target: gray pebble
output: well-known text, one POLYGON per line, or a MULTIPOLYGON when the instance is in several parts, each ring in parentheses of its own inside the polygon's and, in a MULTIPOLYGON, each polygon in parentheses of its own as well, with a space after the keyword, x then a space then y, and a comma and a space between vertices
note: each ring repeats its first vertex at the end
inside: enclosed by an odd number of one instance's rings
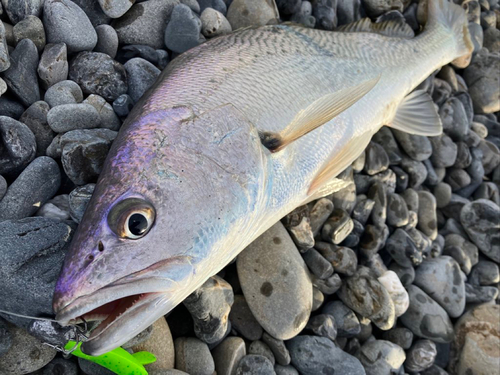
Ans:
POLYGON ((69 195, 69 200, 70 216, 76 223, 80 222, 82 218, 95 187, 95 184, 87 184, 87 185, 76 187, 69 195))
POLYGON ((353 222, 349 215, 345 210, 337 208, 333 210, 332 214, 323 226, 322 231, 322 238, 326 241, 331 242, 335 244, 339 244, 349 235, 353 228, 353 222))
POLYGON ((83 51, 89 51, 93 49, 97 42, 97 34, 89 19, 83 10, 77 5, 69 0, 45 0, 43 11, 43 22, 47 36, 48 43, 65 43, 69 53, 73 53, 83 51))
POLYGON ((413 283, 415 276, 415 271, 413 267, 412 266, 406 267, 402 266, 395 262, 392 262, 389 267, 389 269, 397 274, 403 286, 407 287, 413 283))
POLYGON ((396 373, 406 359, 404 350, 399 346, 389 341, 381 340, 373 340, 365 343, 356 354, 356 356, 364 366, 367 375, 374 375, 396 373))
POLYGON ((68 340, 75 340, 75 333, 73 328, 69 326, 63 327, 57 323, 51 321, 41 320, 32 320, 27 329, 29 334, 37 338, 41 341, 53 345, 58 345, 62 347, 67 344, 68 340))
POLYGON ((87 16, 94 27, 103 24, 107 24, 111 21, 110 17, 105 14, 97 1, 93 0, 71 0, 76 4, 82 9, 87 16))
POLYGON ((334 301, 326 303, 321 311, 324 315, 325 314, 331 315, 334 319, 336 327, 338 332, 338 336, 343 337, 353 337, 357 335, 361 332, 361 326, 359 320, 354 312, 349 308, 341 301, 334 301))
POLYGON ((223 14, 224 15, 226 15, 227 11, 227 7, 225 1, 226 0, 198 0, 198 2, 200 6, 200 11, 203 12, 206 8, 211 8, 223 14))
MULTIPOLYGON (((118 48, 119 43, 117 34, 114 28, 108 25, 100 25, 95 28, 97 35, 98 40, 96 45, 93 51, 98 52, 104 53, 108 55, 114 59, 116 55, 118 48)), ((127 3, 131 4, 130 1, 127 0, 127 3)))
POLYGON ((371 218, 373 223, 381 227, 385 224, 386 219, 387 215, 387 190, 384 184, 379 182, 375 182, 372 186, 367 194, 368 198, 372 199, 375 203, 371 213, 371 218))
POLYGON ((266 357, 271 363, 273 367, 275 364, 275 359, 273 354, 271 350, 268 345, 263 342, 259 340, 256 340, 251 343, 248 348, 248 354, 251 355, 256 355, 266 357))
MULTIPOLYGON (((312 7, 311 2, 307 1, 299 1, 301 0, 295 2, 299 4, 299 10, 293 14, 290 20, 293 22, 298 23, 310 28, 314 28, 316 22, 316 18, 312 14, 312 7)), ((279 9, 281 15, 282 11, 279 9)), ((278 6, 279 7, 279 3, 278 6)))
POLYGON ((41 56, 37 71, 43 86, 46 89, 59 82, 67 79, 69 66, 67 59, 67 46, 63 43, 58 43, 56 44, 47 44, 45 47, 41 56))
POLYGON ((452 194, 449 204, 441 209, 441 211, 446 217, 459 219, 460 215, 460 213, 463 207, 470 202, 469 200, 456 194, 452 194))
POLYGON ((178 4, 173 9, 172 14, 165 30, 165 45, 171 50, 177 53, 182 53, 202 43, 204 40, 200 33, 202 24, 199 18, 193 13, 189 7, 183 4, 178 4))
POLYGON ((9 329, 8 323, 3 319, 0 316, 0 356, 1 356, 8 352, 10 348, 12 345, 12 335, 9 329))
POLYGON ((482 163, 484 167, 484 174, 490 174, 500 163, 500 152, 498 147, 493 143, 486 140, 482 140, 479 145, 479 148, 483 151, 482 163))
POLYGON ((173 9, 178 2, 177 0, 151 0, 134 4, 126 14, 113 22, 111 26, 116 30, 120 44, 136 44, 147 45, 155 49, 164 47, 164 31, 173 9))
POLYGON ((7 183, 5 179, 5 178, 0 175, 0 200, 2 199, 5 194, 7 190, 7 183))
POLYGON ((149 62, 141 58, 132 58, 123 65, 127 73, 128 90, 127 93, 131 98, 136 103, 153 84, 160 73, 159 69, 149 62))
POLYGON ((9 351, 2 356, 2 360, 0 362, 0 373, 5 374, 27 374, 39 370, 53 359, 57 352, 53 349, 43 344, 37 339, 28 334, 24 329, 10 325, 10 330, 12 334, 12 345, 9 351))
POLYGON ((391 130, 387 127, 383 127, 373 136, 372 141, 377 143, 383 147, 389 157, 389 161, 390 165, 399 164, 401 160, 402 154, 391 130))
POLYGON ((96 109, 91 104, 78 103, 80 104, 65 104, 54 107, 50 109, 47 115, 47 121, 52 130, 58 133, 64 133, 72 130, 83 129, 90 129, 98 127, 100 124, 100 117, 96 109))
POLYGON ((484 254, 496 262, 500 263, 500 232, 494 229, 498 227, 498 219, 500 216, 500 207, 489 200, 481 199, 467 204, 462 209, 460 216, 461 223, 471 239, 484 254))
MULTIPOLYGON (((153 333, 154 325, 151 325, 145 329, 132 338, 124 344, 123 343, 122 348, 126 349, 130 349, 134 350, 134 346, 140 345, 142 343, 150 339, 153 333)), ((165 344, 166 346, 169 344, 165 344)))
POLYGON ((419 206, 419 199, 418 192, 411 188, 406 190, 401 194, 404 199, 405 199, 408 209, 409 210, 416 212, 418 212, 419 206))
POLYGON ((108 101, 113 101, 122 94, 126 93, 128 88, 127 83, 127 75, 125 69, 121 64, 114 60, 109 56, 105 54, 97 52, 80 52, 73 60, 70 65, 69 78, 80 85, 84 93, 89 94, 96 94, 101 96, 108 101))
POLYGON ((372 272, 361 266, 354 275, 344 280, 344 282, 338 294, 339 298, 349 307, 362 316, 369 319, 381 329, 385 330, 390 328, 394 325, 395 319, 395 309, 391 297, 385 288, 376 278, 372 276, 372 272))
POLYGON ((434 187, 433 193, 435 197, 436 203, 436 207, 438 208, 442 208, 448 205, 451 199, 452 194, 452 190, 450 185, 446 183, 442 182, 441 182, 434 187))
POLYGON ((111 18, 118 18, 125 14, 131 7, 135 1, 125 0, 98 0, 101 7, 104 13, 111 18))
POLYGON ((450 84, 442 79, 436 78, 434 80, 434 88, 432 93, 432 97, 435 104, 441 107, 444 103, 450 97, 453 90, 450 84))
POLYGON ((120 48, 116 56, 117 61, 123 64, 129 60, 135 57, 140 57, 150 62, 155 65, 159 64, 158 63, 158 55, 155 49, 149 46, 145 45, 127 45, 120 48))
POLYGON ((32 104, 20 117, 19 121, 25 124, 34 134, 36 142, 36 156, 40 156, 45 155, 47 147, 48 147, 54 138, 55 134, 49 126, 47 122, 47 114, 49 110, 49 105, 43 101, 39 101, 32 104))
POLYGON ((453 167, 461 169, 465 169, 466 168, 471 164, 472 160, 472 156, 470 152, 469 148, 466 143, 462 142, 457 142, 457 158, 453 167))
POLYGON ((1 77, 0 79, 0 98, 7 90, 7 85, 3 79, 1 77))
POLYGON ((313 286, 317 288, 319 290, 324 294, 329 295, 331 295, 337 292, 340 287, 341 287, 342 281, 338 275, 339 274, 333 274, 333 275, 326 279, 320 279, 316 277, 313 277, 312 280, 313 286))
POLYGON ((26 16, 31 15, 39 16, 43 5, 43 0, 26 0, 20 1, 10 0, 2 0, 3 7, 12 23, 15 24, 23 20, 26 16))
POLYGON ((215 366, 213 358, 206 343, 205 343, 198 339, 190 337, 180 337, 174 340, 176 369, 187 372, 189 374, 212 375, 215 370, 215 366))
MULTIPOLYGON (((0 274, 2 281, 2 287, 0 291, 0 297, 2 301, 2 309, 32 316, 52 316, 52 297, 55 286, 65 254, 66 247, 71 240, 73 229, 65 223, 50 219, 36 217, 17 220, 8 220, 0 223, 0 232, 2 239, 0 246, 0 253, 7 255, 0 266, 0 274), (23 288, 18 287, 23 284, 23 288)), ((31 320, 8 315, 4 318, 21 327, 27 328, 31 320)), ((1 364, 6 357, 2 357, 1 364)))
POLYGON ((126 117, 132 109, 134 105, 134 103, 132 99, 129 95, 125 94, 121 94, 118 98, 114 100, 112 105, 115 112, 118 116, 122 117, 126 117))
POLYGON ((354 173, 359 173, 364 170, 366 159, 366 153, 364 149, 363 151, 358 157, 351 165, 352 168, 354 173))
MULTIPOLYGON (((388 271, 388 270, 381 257, 380 254, 377 253, 372 255, 362 258, 361 265, 366 267, 369 268, 373 276, 379 278, 385 273, 388 271)), ((387 287, 385 288, 389 291, 387 287)))
POLYGON ((382 333, 382 337, 384 340, 388 340, 406 350, 410 348, 412 344, 414 335, 413 335, 412 331, 404 327, 396 327, 392 329, 382 333))
MULTIPOLYGON (((395 192, 397 193, 401 193, 407 189, 409 181, 409 177, 407 173, 401 168, 397 166, 391 166, 392 171, 393 171, 396 176, 396 183, 395 192)), ((426 162, 428 161, 427 159, 424 163, 427 166, 426 162)))
POLYGON ((418 265, 422 262, 422 254, 418 249, 416 245, 408 233, 402 229, 398 228, 394 232, 388 239, 386 245, 386 249, 396 263, 403 267, 412 267, 418 265))
POLYGON ((232 30, 231 26, 223 14, 211 8, 206 8, 201 15, 200 19, 202 24, 201 31, 204 36, 208 38, 227 34, 231 32, 232 30))
POLYGON ((445 238, 445 247, 444 245, 443 255, 448 255, 454 258, 460 266, 463 272, 467 275, 471 272, 471 268, 478 263, 478 248, 473 244, 465 239, 464 236, 457 234, 448 234, 445 238))
POLYGON ((350 214, 352 211, 356 202, 356 190, 357 188, 354 182, 354 180, 352 168, 349 167, 336 177, 339 179, 341 179, 348 183, 346 187, 332 194, 327 198, 331 199, 336 209, 343 209, 350 214))
POLYGON ((445 134, 434 137, 429 137, 430 142, 431 141, 433 152, 430 158, 432 163, 434 167, 451 167, 455 163, 457 156, 458 150, 457 145, 453 142, 451 138, 445 134))
POLYGON ((357 266, 357 257, 355 252, 351 249, 347 247, 340 247, 324 242, 316 242, 315 247, 318 251, 325 259, 331 263, 335 271, 342 274, 349 276, 353 275, 356 270, 357 266))
POLYGON ((314 205, 309 214, 309 220, 310 218, 309 224, 314 237, 317 235, 325 222, 333 211, 334 206, 331 200, 326 198, 322 198, 317 200, 314 205))
POLYGON ((263 329, 253 315, 243 295, 235 295, 233 304, 229 315, 229 319, 233 328, 246 339, 251 341, 258 340, 262 337, 263 329))
POLYGON ((399 1, 377 0, 365 0, 364 4, 367 14, 372 17, 380 16, 382 14, 392 10, 397 10, 402 12, 404 7, 403 2, 399 1))
POLYGON ((338 21, 335 9, 334 3, 326 1, 322 1, 318 2, 313 2, 313 15, 316 19, 316 27, 323 30, 327 30, 332 31, 336 26, 337 28, 338 21))
POLYGON ((490 261, 482 260, 478 262, 478 264, 474 266, 468 279, 469 283, 473 285, 492 285, 496 284, 500 282, 500 275, 499 266, 495 263, 490 261))
POLYGON ((411 134, 401 131, 395 129, 391 129, 395 137, 405 152, 414 160, 419 161, 423 161, 427 159, 431 156, 432 152, 432 147, 430 142, 428 138, 424 136, 417 135, 411 134))
POLYGON ((494 182, 483 182, 475 191, 473 196, 475 200, 480 199, 486 199, 490 200, 496 204, 500 206, 500 192, 499 185, 494 182))
POLYGON ((200 13, 201 15, 201 10, 200 5, 197 0, 180 0, 180 4, 181 3, 188 6, 193 12, 199 15, 200 13))
POLYGON ((158 61, 157 65, 160 70, 161 70, 165 69, 167 65, 170 61, 170 58, 168 52, 164 49, 159 49, 155 50, 157 57, 157 61, 158 61))
POLYGON ((348 24, 358 20, 361 18, 360 12, 362 8, 361 1, 359 0, 349 1, 351 0, 339 0, 337 4, 337 8, 338 24, 341 25, 348 24))
POLYGON ((471 184, 471 178, 465 170, 461 169, 453 168, 449 168, 444 181, 451 186, 453 193, 471 184))
POLYGON ((290 355, 287 349, 283 340, 280 340, 273 337, 264 331, 262 339, 269 347, 273 353, 275 360, 276 358, 276 363, 285 366, 290 364, 290 355))
POLYGON ((250 26, 262 26, 267 24, 270 22, 275 22, 279 17, 279 13, 275 3, 268 2, 267 0, 233 0, 228 9, 226 17, 231 25, 233 30, 250 26))
POLYGON ((55 107, 60 105, 69 104, 80 103, 83 99, 83 94, 79 86, 73 81, 69 80, 65 80, 57 83, 50 87, 46 92, 44 97, 44 101, 48 103, 51 107, 55 107))
POLYGON ((360 251, 365 257, 369 257, 373 255, 383 248, 389 235, 389 228, 385 224, 381 226, 368 224, 365 229, 360 239, 359 246, 360 251))
POLYGON ((401 162, 401 168, 408 174, 409 178, 408 185, 412 188, 418 188, 423 184, 427 177, 427 170, 425 166, 422 162, 418 162, 403 155, 401 162))
POLYGON ((430 340, 418 340, 412 346, 407 353, 407 357, 404 366, 406 370, 411 373, 416 373, 421 372, 431 367, 434 363, 435 359, 437 355, 437 349, 435 344, 430 340))
POLYGON ((333 269, 332 264, 328 261, 315 249, 311 248, 303 254, 304 260, 311 272, 317 277, 321 279, 325 279, 329 277, 333 274, 333 269))
POLYGON ((410 299, 410 306, 406 313, 400 317, 400 321, 416 335, 420 337, 427 338, 438 343, 445 343, 450 342, 453 338, 454 333, 452 324, 449 317, 444 309, 426 294, 426 293, 416 286, 410 285, 407 289, 410 299))
POLYGON ((109 148, 117 133, 108 129, 83 129, 81 130, 74 130, 63 134, 59 141, 59 147, 61 151, 61 161, 65 172, 70 179, 77 185, 83 185, 90 182, 94 182, 100 173, 109 148))
POLYGON ((276 374, 273 368, 273 364, 265 356, 259 355, 245 355, 240 361, 236 369, 235 375, 274 375, 276 374))
POLYGON ((212 350, 212 354, 215 365, 215 370, 218 375, 233 375, 236 371, 237 366, 239 362, 246 354, 245 341, 239 337, 228 337, 212 350))
POLYGON ((358 200, 353 210, 352 214, 352 218, 357 221, 364 225, 367 221, 371 214, 373 208, 375 204, 375 201, 371 199, 361 199, 363 200, 358 200))
POLYGON ((468 283, 465 283, 465 287, 466 303, 469 304, 487 303, 497 299, 499 294, 499 290, 498 287, 490 286, 482 286, 472 285, 468 283))
POLYGON ((0 139, 2 147, 0 149, 0 174, 16 173, 22 170, 34 159, 36 152, 36 139, 32 131, 26 125, 7 116, 0 116, 0 139))
POLYGON ((24 106, 29 106, 40 99, 40 94, 37 75, 38 57, 38 53, 35 44, 29 39, 22 39, 17 45, 15 49, 10 55, 10 60, 11 64, 9 69, 3 72, 3 78, 7 84, 8 88, 16 95, 24 106))
POLYGON ((323 303, 325 298, 323 293, 318 289, 314 287, 313 288, 313 296, 312 311, 316 311, 317 310, 321 307, 323 303))
POLYGON ((42 51, 46 43, 45 33, 43 25, 41 21, 38 17, 29 14, 26 18, 16 24, 13 28, 13 33, 16 44, 23 39, 30 39, 35 45, 39 53, 42 51))
POLYGON ((17 120, 22 114, 25 110, 24 106, 17 100, 8 95, 0 96, 0 116, 5 116, 13 118, 17 120))
POLYGON ((388 194, 387 199, 387 222, 388 224, 396 227, 400 227, 408 224, 409 217, 408 210, 405 200, 398 194, 388 194))
POLYGON ((326 374, 335 372, 346 375, 364 375, 365 371, 358 359, 346 353, 335 345, 329 338, 321 337, 300 335, 295 337, 287 342, 287 347, 290 352, 292 364, 302 375, 309 375, 326 374))
POLYGON ((458 141, 463 140, 465 136, 469 130, 469 121, 463 105, 461 101, 455 97, 451 97, 440 107, 439 113, 443 127, 444 132, 450 136, 453 140, 458 141))
POLYGON ((55 358, 42 369, 41 375, 57 375, 61 374, 68 375, 78 375, 78 368, 77 364, 72 361, 68 359, 59 358, 55 358))
POLYGON ((85 104, 90 104, 95 108, 99 115, 100 119, 100 127, 116 131, 120 128, 121 122, 114 111, 112 106, 103 98, 99 95, 91 94, 82 102, 85 104))
POLYGON ((0 72, 7 70, 10 66, 9 51, 6 39, 6 32, 4 24, 0 20, 0 72))
POLYGON ((366 155, 365 166, 364 165, 365 172, 369 175, 373 175, 386 170, 389 165, 389 158, 386 152, 382 146, 374 142, 370 142, 365 151, 366 155))
POLYGON ((228 329, 229 320, 228 316, 234 300, 234 295, 231 286, 221 278, 217 276, 211 276, 205 283, 186 298, 183 303, 190 313, 194 322, 194 330, 197 337, 201 340, 208 344, 213 344, 219 342, 223 339, 228 329))
POLYGON ((444 176, 445 175, 441 176, 436 170, 429 159, 423 161, 423 163, 426 168, 427 172, 427 176, 425 181, 423 182, 428 186, 434 186, 436 185, 443 180, 444 176))
POLYGON ((419 199, 418 222, 418 229, 420 230, 432 240, 436 239, 438 232, 437 228, 436 205, 436 198, 430 193, 426 191, 418 191, 419 199))
POLYGON ((328 314, 319 314, 311 317, 305 328, 311 331, 318 336, 325 337, 335 342, 337 335, 337 329, 335 321, 332 315, 328 314))
POLYGON ((299 375, 299 373, 293 366, 289 365, 287 366, 275 365, 275 369, 276 375, 299 375))

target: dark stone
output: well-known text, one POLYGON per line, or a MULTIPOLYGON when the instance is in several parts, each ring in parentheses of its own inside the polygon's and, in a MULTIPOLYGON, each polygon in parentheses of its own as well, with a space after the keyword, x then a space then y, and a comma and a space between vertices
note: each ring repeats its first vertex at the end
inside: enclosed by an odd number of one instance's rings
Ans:
POLYGON ((4 116, 0 116, 0 174, 16 173, 24 169, 28 163, 32 161, 36 153, 36 140, 34 135, 30 129, 24 124, 9 117, 4 116))

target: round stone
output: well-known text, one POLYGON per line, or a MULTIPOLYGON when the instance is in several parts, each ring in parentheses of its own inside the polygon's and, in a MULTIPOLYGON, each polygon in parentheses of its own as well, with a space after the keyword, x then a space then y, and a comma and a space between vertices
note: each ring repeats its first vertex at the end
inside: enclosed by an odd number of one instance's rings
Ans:
POLYGON ((395 272, 388 270, 378 278, 378 281, 385 287, 389 294, 394 304, 395 310, 395 314, 396 318, 400 316, 406 312, 409 306, 409 296, 397 275, 395 272))
POLYGON ((32 161, 36 153, 36 138, 32 131, 23 123, 6 116, 0 116, 0 141, 2 146, 0 149, 0 174, 15 173, 21 171, 26 165, 32 161))
POLYGON ((235 373, 237 366, 240 361, 246 354, 245 341, 239 337, 228 337, 212 350, 212 353, 215 365, 215 370, 218 375, 231 375, 235 373))
POLYGON ((47 114, 47 122, 53 131, 59 133, 64 133, 72 130, 83 129, 89 129, 98 127, 101 121, 100 117, 96 109, 91 104, 78 103, 80 104, 66 104, 53 107, 47 114))
POLYGON ((176 339, 174 343, 175 349, 175 365, 178 370, 184 371, 189 374, 210 375, 214 374, 215 368, 214 361, 207 344, 198 339, 190 337, 181 337, 176 339))
POLYGON ((83 94, 81 89, 78 84, 73 81, 69 80, 65 80, 57 83, 52 86, 47 90, 45 94, 44 101, 48 103, 50 107, 55 107, 60 105, 78 103, 82 102, 83 98, 83 94))

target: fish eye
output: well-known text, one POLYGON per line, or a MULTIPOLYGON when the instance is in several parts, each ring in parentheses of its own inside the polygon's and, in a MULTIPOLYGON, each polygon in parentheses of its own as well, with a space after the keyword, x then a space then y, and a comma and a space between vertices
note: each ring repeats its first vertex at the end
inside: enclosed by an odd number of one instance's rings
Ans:
POLYGON ((128 198, 117 203, 111 210, 108 215, 108 224, 111 229, 119 238, 138 239, 146 235, 154 223, 155 217, 155 211, 153 206, 145 200, 137 198, 128 198))

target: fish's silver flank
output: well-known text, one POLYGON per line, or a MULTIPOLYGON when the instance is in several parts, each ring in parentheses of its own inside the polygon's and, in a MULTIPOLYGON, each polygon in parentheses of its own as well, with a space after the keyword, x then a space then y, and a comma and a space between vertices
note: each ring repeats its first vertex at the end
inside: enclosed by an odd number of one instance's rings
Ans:
MULTIPOLYGON (((424 32, 412 39, 361 32, 329 32, 287 25, 277 25, 246 29, 214 39, 183 54, 170 63, 154 85, 138 103, 122 127, 111 149, 91 200, 71 245, 54 294, 54 309, 61 324, 92 319, 103 320, 81 349, 92 355, 102 354, 124 343, 173 308, 211 276, 219 271, 250 243, 283 216, 298 206, 339 189, 343 185, 335 177, 361 153, 375 132, 384 124, 416 134, 433 135, 441 133, 441 124, 427 93, 412 90, 436 69, 453 61, 459 66, 467 65, 472 49, 464 10, 445 0, 429 0, 428 22, 424 32)), ((363 25, 352 26, 358 31, 363 25)))

